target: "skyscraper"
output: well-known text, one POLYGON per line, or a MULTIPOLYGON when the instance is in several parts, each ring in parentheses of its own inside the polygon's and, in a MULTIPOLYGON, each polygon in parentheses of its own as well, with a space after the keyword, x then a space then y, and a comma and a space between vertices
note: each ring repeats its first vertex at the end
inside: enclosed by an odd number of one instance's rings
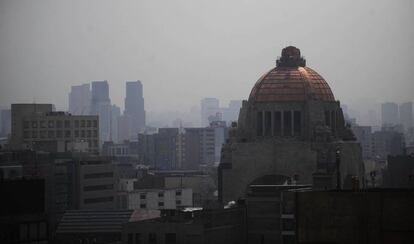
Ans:
POLYGON ((215 98, 205 98, 201 100, 201 126, 204 127, 205 127, 209 125, 209 120, 207 119, 211 116, 216 116, 216 114, 221 112, 219 106, 219 100, 215 98))
POLYGON ((408 102, 401 104, 399 108, 400 123, 403 125, 405 130, 407 130, 413 127, 413 111, 412 102, 408 102))
POLYGON ((69 100, 69 108, 68 110, 71 114, 76 115, 87 115, 90 113, 91 97, 90 84, 81 84, 83 85, 73 86, 71 87, 71 91, 68 96, 69 100))
POLYGON ((384 125, 390 126, 399 124, 398 123, 398 105, 394 103, 386 102, 388 103, 383 103, 381 106, 381 110, 382 126, 386 126, 384 125))
POLYGON ((146 120, 145 117, 144 101, 143 94, 143 87, 141 81, 137 80, 138 81, 126 81, 126 87, 125 108, 124 115, 130 118, 131 135, 128 135, 132 138, 136 137, 139 132, 144 129, 146 120))
POLYGON ((112 109, 111 102, 109 96, 109 86, 107 81, 92 81, 91 100, 91 115, 99 115, 99 132, 101 141, 106 141, 110 140, 111 128, 111 115, 112 109))

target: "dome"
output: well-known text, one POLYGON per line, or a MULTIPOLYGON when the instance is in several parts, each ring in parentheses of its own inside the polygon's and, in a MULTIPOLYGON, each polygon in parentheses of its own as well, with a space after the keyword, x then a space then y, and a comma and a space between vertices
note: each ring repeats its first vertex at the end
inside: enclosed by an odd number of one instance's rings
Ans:
POLYGON ((249 97, 249 101, 258 102, 302 102, 308 100, 315 100, 332 102, 336 100, 328 84, 323 77, 309 67, 306 67, 306 62, 304 58, 300 56, 300 50, 292 46, 282 49, 282 56, 277 60, 275 69, 274 68, 264 75, 257 81, 252 90, 249 97))

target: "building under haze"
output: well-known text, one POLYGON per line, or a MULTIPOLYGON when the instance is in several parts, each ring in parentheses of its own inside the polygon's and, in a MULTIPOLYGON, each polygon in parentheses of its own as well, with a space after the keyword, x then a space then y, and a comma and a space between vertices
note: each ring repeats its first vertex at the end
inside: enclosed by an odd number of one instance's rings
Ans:
POLYGON ((382 126, 394 126, 398 124, 398 118, 399 120, 398 113, 398 105, 394 103, 388 102, 387 103, 383 103, 381 106, 381 119, 382 126))
POLYGON ((314 183, 315 188, 335 188, 338 181, 338 187, 350 188, 353 182, 361 185, 364 180, 364 169, 360 144, 356 142, 351 129, 346 127, 342 110, 339 101, 336 101, 328 84, 318 73, 306 66, 306 62, 298 49, 290 45, 282 50, 282 55, 277 61, 275 67, 261 77, 254 86, 247 101, 244 101, 240 112, 237 127, 230 129, 228 142, 223 146, 219 171, 219 199, 224 203, 245 197, 249 185, 258 184, 282 184, 293 180, 300 184, 309 184, 314 183), (338 168, 336 162, 336 156, 340 163, 338 168))
POLYGON ((141 81, 126 81, 126 87, 125 108, 124 115, 130 120, 129 125, 129 139, 137 137, 138 133, 144 129, 146 121, 145 114, 144 104, 143 91, 143 87, 141 81))
POLYGON ((99 126, 100 124, 99 133, 101 142, 110 140, 111 134, 111 114, 112 110, 111 101, 109 95, 109 86, 107 81, 92 81, 91 98, 91 103, 90 107, 91 115, 99 115, 99 126))
POLYGON ((52 104, 12 104, 12 119, 13 123, 11 144, 13 149, 30 149, 51 152, 82 152, 99 153, 99 136, 98 132, 99 128, 98 117, 90 115, 74 115, 64 112, 56 112, 52 111, 52 104))
POLYGON ((9 109, 5 109, 0 111, 0 137, 7 137, 11 132, 11 110, 9 109))
POLYGON ((89 115, 90 111, 91 99, 91 95, 90 84, 88 83, 86 84, 79 85, 75 86, 72 86, 68 97, 69 99, 69 113, 73 114, 74 115, 89 115))
POLYGON ((201 108, 201 126, 204 127, 205 127, 209 125, 209 117, 212 116, 216 116, 216 114, 221 112, 219 106, 219 100, 215 98, 205 98, 200 101, 201 108))
POLYGON ((400 122, 404 128, 405 132, 406 131, 413 127, 413 109, 412 102, 408 102, 401 104, 399 107, 399 114, 400 122))

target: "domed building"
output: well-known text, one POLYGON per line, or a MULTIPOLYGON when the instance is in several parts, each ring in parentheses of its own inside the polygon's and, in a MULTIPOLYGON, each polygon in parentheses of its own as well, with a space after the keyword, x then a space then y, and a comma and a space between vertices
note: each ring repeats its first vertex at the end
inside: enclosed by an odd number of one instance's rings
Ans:
POLYGON ((342 188, 350 188, 356 181, 361 187, 364 180, 364 170, 360 145, 356 141, 350 129, 345 123, 343 113, 340 106, 340 102, 336 100, 327 82, 317 72, 306 66, 306 60, 302 57, 298 48, 290 46, 283 49, 281 57, 276 61, 276 67, 272 69, 261 77, 254 86, 247 101, 243 101, 239 116, 238 123, 231 129, 229 139, 223 147, 221 161, 219 167, 219 199, 224 203, 245 197, 249 186, 253 184, 260 185, 266 184, 273 185, 290 183, 303 184, 312 184, 314 188, 331 189, 336 187, 339 181, 342 188))

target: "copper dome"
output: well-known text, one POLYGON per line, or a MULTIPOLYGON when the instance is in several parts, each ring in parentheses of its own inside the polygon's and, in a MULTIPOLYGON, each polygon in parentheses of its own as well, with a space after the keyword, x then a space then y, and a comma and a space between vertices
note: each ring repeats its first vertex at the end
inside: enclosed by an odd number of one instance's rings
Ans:
POLYGON ((282 56, 277 61, 277 66, 264 75, 257 81, 250 94, 249 101, 260 102, 288 102, 312 100, 329 101, 335 101, 332 91, 326 81, 316 72, 310 68, 305 67, 306 63, 305 59, 300 56, 300 50, 295 47, 290 46, 282 49, 282 56))

